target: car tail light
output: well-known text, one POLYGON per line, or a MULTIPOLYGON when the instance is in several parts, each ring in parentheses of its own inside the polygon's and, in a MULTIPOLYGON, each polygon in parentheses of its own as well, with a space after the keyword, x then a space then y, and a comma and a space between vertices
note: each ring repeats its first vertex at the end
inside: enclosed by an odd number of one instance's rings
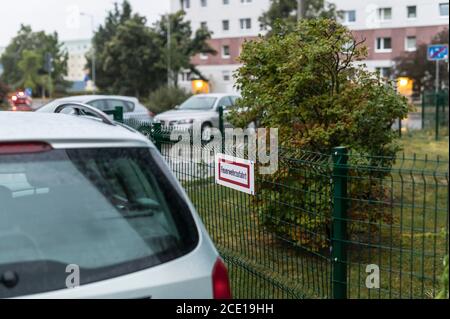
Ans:
POLYGON ((212 276, 213 290, 213 295, 214 299, 231 299, 232 297, 227 268, 221 258, 218 258, 213 268, 212 276))
POLYGON ((40 142, 14 142, 12 143, 0 143, 0 155, 14 154, 33 153, 37 153, 44 152, 52 150, 52 148, 49 144, 40 142))

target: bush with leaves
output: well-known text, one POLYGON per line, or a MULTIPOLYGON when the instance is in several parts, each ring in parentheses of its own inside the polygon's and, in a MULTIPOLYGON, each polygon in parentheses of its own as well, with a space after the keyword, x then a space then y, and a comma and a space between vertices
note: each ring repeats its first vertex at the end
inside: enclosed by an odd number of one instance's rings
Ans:
POLYGON ((444 264, 444 270, 441 279, 441 290, 437 296, 437 299, 449 299, 449 257, 450 256, 446 255, 443 262, 444 264))
MULTIPOLYGON (((281 27, 269 37, 245 43, 240 58, 242 65, 235 74, 238 88, 243 96, 238 102, 245 110, 231 112, 231 122, 239 128, 257 120, 261 127, 278 128, 280 147, 292 149, 294 153, 308 151, 330 154, 333 147, 346 146, 354 152, 370 156, 394 156, 399 149, 395 139, 396 135, 391 128, 395 120, 406 115, 408 108, 406 99, 398 95, 393 87, 376 75, 367 71, 359 61, 365 59, 367 50, 363 43, 356 42, 348 29, 331 19, 305 19, 292 31, 281 27)), ((327 184, 317 185, 313 177, 305 181, 304 170, 290 165, 286 171, 282 169, 268 178, 277 183, 288 185, 297 192, 289 202, 295 209, 281 206, 268 208, 267 203, 260 203, 260 214, 263 224, 271 230, 312 249, 316 250, 327 245, 327 233, 330 211, 329 196, 322 196, 313 207, 298 196, 298 189, 307 194, 327 194, 327 184), (292 236, 279 224, 286 224, 317 233, 312 237, 292 236), (317 216, 322 216, 319 223, 317 216), (299 212, 315 212, 309 214, 299 212)), ((381 179, 374 178, 352 185, 355 192, 369 199, 384 195, 377 182, 381 179)), ((278 198, 290 197, 289 192, 260 185, 261 194, 269 192, 278 198)), ((367 209, 359 207, 349 213, 355 218, 368 219, 367 209)), ((386 219, 382 212, 371 215, 371 218, 386 219)), ((382 165, 389 166, 393 161, 385 161, 382 165)))
POLYGON ((176 106, 182 103, 192 95, 181 88, 173 87, 163 86, 150 93, 149 98, 145 103, 151 111, 155 113, 160 113, 172 109, 176 106))

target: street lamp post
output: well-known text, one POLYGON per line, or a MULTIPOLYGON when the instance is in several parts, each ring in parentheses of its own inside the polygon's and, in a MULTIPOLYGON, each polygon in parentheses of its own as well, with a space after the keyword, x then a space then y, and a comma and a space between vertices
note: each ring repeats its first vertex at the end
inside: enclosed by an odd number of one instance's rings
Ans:
POLYGON ((303 0, 297 0, 297 20, 300 21, 303 17, 303 0))
POLYGON ((91 21, 91 28, 93 33, 92 40, 92 53, 93 51, 91 62, 93 87, 93 94, 97 93, 96 92, 96 53, 94 37, 95 35, 95 20, 94 15, 82 12, 81 11, 80 15, 89 17, 91 21))

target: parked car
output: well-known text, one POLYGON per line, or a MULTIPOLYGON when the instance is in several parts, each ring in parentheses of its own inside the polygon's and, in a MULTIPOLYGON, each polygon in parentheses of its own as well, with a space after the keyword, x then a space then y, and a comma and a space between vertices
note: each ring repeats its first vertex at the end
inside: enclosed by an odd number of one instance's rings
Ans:
POLYGON ((219 128, 219 115, 218 110, 219 106, 222 106, 224 110, 225 127, 229 127, 230 125, 226 120, 226 115, 235 104, 236 100, 241 97, 235 94, 200 94, 192 96, 179 106, 178 106, 173 110, 167 111, 157 115, 154 120, 157 123, 161 123, 162 126, 167 127, 177 127, 181 129, 190 129, 193 127, 194 121, 198 121, 201 128, 203 137, 208 138, 210 133, 210 128, 219 128))
POLYGON ((56 112, 61 113, 68 107, 97 116, 76 116, 64 114, 1 112, 0 118, 0 298, 18 297, 33 298, 230 298, 231 294, 226 268, 188 197, 153 144, 144 136, 127 126, 113 121, 102 112, 86 105, 69 103, 58 107, 56 112))
POLYGON ((10 111, 24 111, 28 112, 32 111, 32 98, 21 91, 14 93, 10 98, 9 103, 10 101, 10 111))
POLYGON ((97 95, 85 95, 83 96, 72 96, 54 100, 38 109, 38 112, 53 112, 58 105, 62 103, 73 102, 86 104, 103 111, 111 111, 118 107, 122 107, 124 112, 124 119, 132 119, 141 122, 149 123, 153 122, 154 113, 148 110, 145 106, 141 104, 137 98, 121 96, 97 95))

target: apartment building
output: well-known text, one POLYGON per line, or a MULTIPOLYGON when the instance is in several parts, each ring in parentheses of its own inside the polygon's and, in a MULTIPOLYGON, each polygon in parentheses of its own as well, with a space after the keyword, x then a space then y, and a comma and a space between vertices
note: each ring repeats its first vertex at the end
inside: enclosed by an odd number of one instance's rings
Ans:
MULTIPOLYGON (((260 26, 258 19, 270 5, 270 0, 171 0, 171 11, 175 12, 183 9, 186 13, 186 19, 190 21, 192 29, 196 30, 202 26, 206 26, 212 33, 212 38, 210 42, 211 47, 217 51, 217 55, 198 55, 193 57, 193 62, 204 76, 209 80, 210 87, 213 92, 234 92, 234 83, 232 74, 239 66, 237 59, 240 54, 242 44, 247 39, 255 39, 262 32, 260 26)), ((190 90, 190 73, 183 73, 180 79, 180 85, 190 90)))
POLYGON ((80 40, 74 40, 64 41, 63 46, 63 50, 67 51, 68 55, 68 70, 66 75, 65 80, 73 82, 77 82, 84 81, 87 72, 86 67, 87 60, 86 59, 86 55, 91 49, 91 39, 82 39, 80 40))
POLYGON ((407 51, 415 51, 417 46, 423 43, 428 44, 434 36, 449 26, 449 2, 444 0, 363 0, 331 0, 336 4, 337 8, 343 12, 342 23, 352 30, 357 40, 365 39, 365 43, 368 48, 368 58, 365 62, 369 70, 379 70, 383 76, 390 77, 393 65, 393 59, 407 51))
MULTIPOLYGON (((393 65, 393 59, 406 51, 414 51, 419 43, 429 43, 434 35, 448 27, 449 11, 449 2, 444 0, 328 0, 336 5, 337 9, 342 12, 342 23, 352 30, 356 39, 365 39, 369 54, 365 63, 370 71, 378 70, 385 76, 390 76, 393 65)), ((234 92, 232 74, 239 66, 237 59, 240 53, 242 43, 247 39, 253 39, 262 33, 258 19, 270 6, 271 0, 171 0, 171 11, 184 10, 193 30, 205 26, 213 32, 210 44, 218 53, 217 55, 198 55, 193 57, 192 61, 210 82, 212 92, 234 92)), ((190 76, 187 72, 180 76, 180 84, 190 90, 190 76)))

